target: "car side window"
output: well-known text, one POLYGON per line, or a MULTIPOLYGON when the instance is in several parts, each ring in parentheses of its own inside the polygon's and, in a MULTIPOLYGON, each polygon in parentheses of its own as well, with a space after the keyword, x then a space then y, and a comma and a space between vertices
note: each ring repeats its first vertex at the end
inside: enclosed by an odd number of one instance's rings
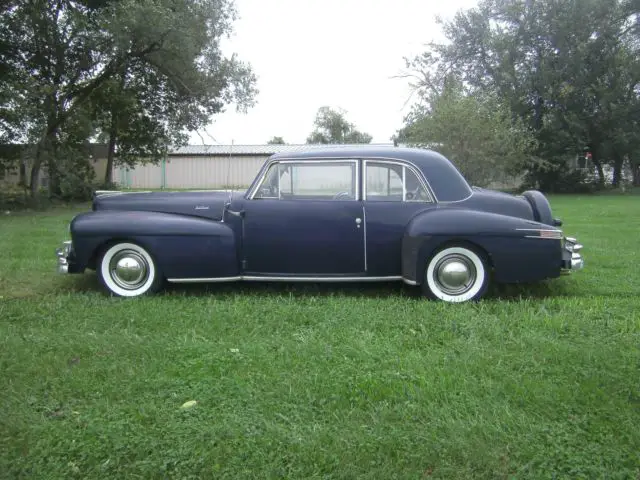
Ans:
POLYGON ((404 165, 395 163, 386 162, 366 161, 365 192, 367 201, 402 202, 430 202, 431 198, 422 183, 412 169, 404 165))
POLYGON ((329 161, 325 162, 285 162, 272 164, 253 198, 259 199, 264 198, 290 199, 301 200, 353 200, 357 199, 357 170, 355 161, 329 161))

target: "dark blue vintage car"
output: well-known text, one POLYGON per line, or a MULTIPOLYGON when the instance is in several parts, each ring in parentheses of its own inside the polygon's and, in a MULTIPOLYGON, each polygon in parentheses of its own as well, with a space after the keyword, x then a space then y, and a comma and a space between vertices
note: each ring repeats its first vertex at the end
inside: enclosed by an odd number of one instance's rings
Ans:
POLYGON ((471 187, 450 161, 436 152, 420 149, 364 146, 360 147, 334 147, 270 156, 246 192, 217 191, 195 192, 96 192, 91 211, 77 215, 70 224, 71 239, 57 251, 59 272, 78 273, 93 269, 109 293, 131 298, 158 290, 165 281, 176 283, 248 281, 364 282, 397 280, 420 287, 426 297, 457 303, 481 298, 491 281, 508 283, 541 281, 584 267, 577 240, 564 236, 545 196, 534 189, 517 196, 471 187))

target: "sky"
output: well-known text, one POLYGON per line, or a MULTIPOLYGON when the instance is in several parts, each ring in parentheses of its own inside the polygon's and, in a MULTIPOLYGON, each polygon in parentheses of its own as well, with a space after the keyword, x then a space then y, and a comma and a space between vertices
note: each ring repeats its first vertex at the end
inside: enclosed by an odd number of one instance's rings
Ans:
POLYGON ((411 90, 407 79, 393 78, 404 71, 404 57, 411 58, 424 50, 424 43, 444 38, 435 17, 451 18, 458 10, 471 8, 477 4, 475 0, 308 0, 234 0, 239 17, 234 23, 234 34, 222 44, 226 54, 236 53, 240 59, 250 64, 257 78, 256 104, 245 113, 237 113, 234 105, 227 106, 226 111, 213 117, 209 127, 191 135, 190 144, 264 144, 274 136, 282 136, 287 143, 304 143, 312 130, 316 112, 322 105, 345 110, 347 119, 359 129, 373 136, 372 143, 389 143, 391 137, 402 125, 402 121, 411 106, 411 90))

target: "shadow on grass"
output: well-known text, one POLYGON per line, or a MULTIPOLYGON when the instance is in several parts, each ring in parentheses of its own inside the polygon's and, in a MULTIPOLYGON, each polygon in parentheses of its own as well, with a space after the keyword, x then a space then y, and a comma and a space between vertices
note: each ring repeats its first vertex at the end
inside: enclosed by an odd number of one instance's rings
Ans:
MULTIPOLYGON (((246 295, 257 296, 292 296, 296 297, 315 296, 340 296, 358 298, 387 298, 400 297, 410 299, 423 300, 420 287, 407 285, 402 282, 366 282, 352 283, 328 282, 310 283, 288 282, 232 282, 230 283, 210 283, 180 284, 166 283, 164 287, 157 295, 163 297, 193 297, 246 295)), ((488 300, 499 300, 512 301, 575 297, 567 278, 559 278, 536 283, 522 284, 492 284, 484 298, 488 300)), ((61 290, 68 292, 87 293, 106 293, 94 272, 89 273, 68 278, 59 284, 61 290)))

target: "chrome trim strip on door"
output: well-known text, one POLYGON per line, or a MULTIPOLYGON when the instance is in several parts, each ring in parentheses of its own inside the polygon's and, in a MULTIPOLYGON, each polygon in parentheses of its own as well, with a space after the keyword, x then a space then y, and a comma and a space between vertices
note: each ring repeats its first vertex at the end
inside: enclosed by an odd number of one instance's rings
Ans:
POLYGON ((363 217, 363 225, 364 223, 363 231, 364 253, 364 270, 366 274, 368 268, 367 257, 367 228, 366 209, 364 205, 362 205, 363 217))
POLYGON ((167 281, 173 283, 214 283, 231 282, 243 280, 241 276, 236 276, 234 277, 225 277, 203 278, 167 278, 167 281))
POLYGON ((360 282, 393 281, 403 280, 402 276, 368 277, 364 276, 348 277, 335 277, 317 276, 311 277, 265 276, 254 276, 248 275, 246 276, 207 278, 170 278, 166 281, 173 283, 199 283, 245 281, 255 281, 310 282, 360 282))
POLYGON ((401 280, 402 276, 376 277, 357 276, 355 277, 300 277, 258 276, 243 276, 243 280, 248 281, 280 281, 287 282, 285 281, 300 282, 356 282, 393 281, 401 280))

